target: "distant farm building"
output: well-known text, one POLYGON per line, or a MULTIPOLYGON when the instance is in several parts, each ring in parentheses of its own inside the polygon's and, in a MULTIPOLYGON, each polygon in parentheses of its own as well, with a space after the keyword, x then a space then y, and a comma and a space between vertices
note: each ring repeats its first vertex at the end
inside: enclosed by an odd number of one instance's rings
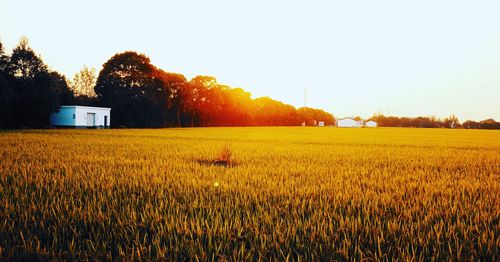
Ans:
POLYGON ((340 127, 362 127, 363 125, 363 121, 361 120, 357 120, 347 117, 349 118, 345 118, 339 119, 337 121, 337 126, 340 127))
POLYGON ((307 120, 301 123, 302 126, 313 126, 324 127, 326 122, 325 121, 311 120, 307 120))
POLYGON ((108 128, 110 125, 110 114, 111 108, 97 107, 83 106, 71 105, 66 106, 61 106, 58 112, 52 114, 50 118, 50 125, 60 127, 85 128, 108 128))
POLYGON ((373 121, 374 120, 370 120, 365 122, 365 127, 377 127, 377 122, 373 121))

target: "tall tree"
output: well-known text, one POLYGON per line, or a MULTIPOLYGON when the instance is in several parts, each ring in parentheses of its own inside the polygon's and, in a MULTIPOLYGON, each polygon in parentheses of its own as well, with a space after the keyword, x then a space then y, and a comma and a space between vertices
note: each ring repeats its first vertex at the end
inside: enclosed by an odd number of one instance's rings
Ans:
POLYGON ((181 128, 182 118, 183 112, 185 108, 184 99, 184 94, 186 82, 186 78, 181 74, 166 72, 158 68, 156 76, 162 81, 166 89, 168 94, 167 103, 167 115, 166 120, 168 125, 176 125, 181 128))
POLYGON ((8 127, 12 114, 12 106, 15 101, 16 97, 8 80, 6 71, 9 64, 10 59, 5 53, 2 42, 0 42, 0 129, 8 127))
POLYGON ((0 42, 0 73, 2 73, 6 71, 8 65, 10 60, 9 56, 6 55, 2 42, 0 42))
POLYGON ((219 85, 224 92, 223 101, 224 102, 221 108, 217 108, 217 104, 215 103, 211 103, 211 108, 216 107, 222 114, 216 114, 217 119, 219 124, 226 126, 246 126, 251 124, 251 107, 252 103, 251 94, 247 92, 240 88, 234 88, 224 87, 221 85, 219 85))
POLYGON ((162 80, 158 75, 158 69, 151 64, 149 58, 144 55, 130 51, 116 54, 105 63, 99 75, 95 88, 95 92, 101 104, 112 108, 113 116, 111 126, 117 126, 124 125, 130 127, 159 127, 165 125, 165 117, 169 94, 162 80))
POLYGON ((57 72, 54 71, 49 73, 50 75, 51 87, 52 89, 55 93, 58 99, 58 103, 61 105, 67 105, 75 103, 75 95, 73 91, 71 89, 68 84, 68 82, 65 76, 57 72))
POLYGON ((20 40, 18 45, 13 51, 8 68, 7 69, 9 74, 14 77, 18 79, 23 79, 27 80, 34 79, 36 75, 48 71, 47 66, 43 62, 41 58, 35 54, 33 50, 28 46, 28 41, 26 37, 22 37, 20 40))
POLYGON ((458 128, 460 127, 460 123, 458 119, 455 115, 453 115, 449 117, 444 119, 443 123, 444 127, 449 128, 458 128))
POLYGON ((196 76, 189 81, 185 86, 184 98, 187 111, 191 113, 191 126, 194 126, 197 121, 199 125, 203 125, 203 117, 202 112, 204 108, 209 102, 208 96, 209 90, 213 88, 217 83, 216 78, 209 76, 196 76))
POLYGON ((6 69, 9 82, 16 98, 10 112, 16 116, 11 118, 10 127, 20 127, 24 126, 35 127, 43 127, 48 125, 50 114, 56 111, 59 105, 59 98, 55 88, 58 83, 54 78, 55 76, 50 73, 40 57, 35 54, 33 50, 29 47, 27 39, 22 37, 18 45, 13 51, 9 64, 6 69))
POLYGON ((84 96, 90 98, 97 96, 94 90, 96 82, 97 77, 96 76, 96 68, 89 68, 85 65, 79 72, 74 75, 73 79, 70 84, 71 88, 76 96, 84 96))

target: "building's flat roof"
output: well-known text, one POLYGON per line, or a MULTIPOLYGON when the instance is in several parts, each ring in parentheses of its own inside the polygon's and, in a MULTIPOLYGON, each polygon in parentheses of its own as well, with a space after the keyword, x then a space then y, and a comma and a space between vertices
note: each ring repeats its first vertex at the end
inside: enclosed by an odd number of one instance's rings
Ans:
POLYGON ((111 110, 111 108, 101 107, 84 106, 76 105, 63 105, 59 107, 62 108, 81 108, 96 109, 100 109, 111 110))
POLYGON ((350 117, 343 117, 345 118, 340 118, 336 120, 343 120, 350 119, 348 120, 358 121, 350 117))

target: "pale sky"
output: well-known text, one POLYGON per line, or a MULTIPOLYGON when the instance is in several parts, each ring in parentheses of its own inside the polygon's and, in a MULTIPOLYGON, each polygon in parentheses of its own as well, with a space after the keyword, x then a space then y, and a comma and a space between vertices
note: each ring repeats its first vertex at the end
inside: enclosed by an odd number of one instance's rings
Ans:
POLYGON ((167 71, 185 74, 188 79, 197 75, 214 75, 219 82, 244 89, 252 93, 253 97, 266 96, 300 107, 304 105, 304 89, 307 88, 307 106, 322 108, 338 117, 359 115, 366 118, 376 113, 401 116, 434 116, 443 118, 455 113, 462 122, 467 119, 480 120, 492 117, 500 121, 500 0, 441 1, 437 0, 401 1, 316 1, 226 0, 140 1, 0 0, 0 39, 9 53, 17 44, 21 36, 28 37, 30 45, 51 68, 70 78, 85 65, 99 69, 116 52, 132 50, 149 55, 153 64, 167 71))

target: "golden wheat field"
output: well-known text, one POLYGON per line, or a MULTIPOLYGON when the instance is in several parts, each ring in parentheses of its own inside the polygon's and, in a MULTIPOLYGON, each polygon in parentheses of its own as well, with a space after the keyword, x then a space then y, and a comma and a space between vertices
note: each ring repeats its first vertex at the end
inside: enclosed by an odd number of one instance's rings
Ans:
POLYGON ((0 131, 0 259, 136 260, 321 260, 477 260, 494 261, 500 259, 500 131, 389 128, 359 129, 286 127, 280 128, 218 128, 123 130, 60 130, 0 131), (227 166, 213 164, 223 146, 230 150, 232 163, 227 166))

